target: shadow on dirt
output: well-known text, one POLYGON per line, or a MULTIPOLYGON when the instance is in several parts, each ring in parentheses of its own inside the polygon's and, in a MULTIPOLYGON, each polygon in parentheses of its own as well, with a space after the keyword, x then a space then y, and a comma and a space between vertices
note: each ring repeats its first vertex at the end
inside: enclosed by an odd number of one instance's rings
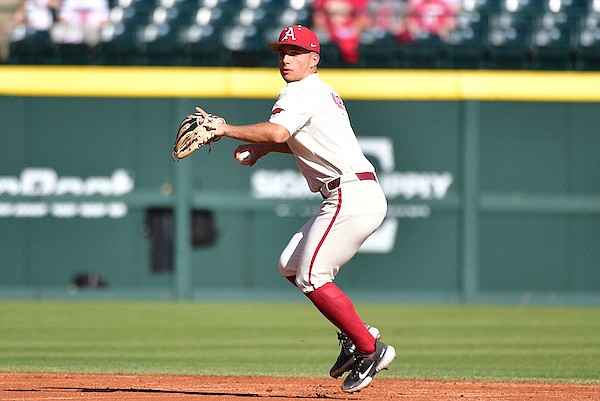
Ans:
POLYGON ((164 394, 197 395, 199 396, 230 397, 260 398, 273 399, 340 399, 348 400, 347 396, 342 398, 318 393, 314 395, 299 395, 295 396, 285 395, 274 395, 265 394, 247 393, 199 391, 170 390, 152 389, 118 388, 80 388, 58 387, 43 387, 45 388, 26 390, 17 390, 21 392, 26 391, 51 391, 55 390, 68 391, 76 391, 84 393, 145 393, 164 394))

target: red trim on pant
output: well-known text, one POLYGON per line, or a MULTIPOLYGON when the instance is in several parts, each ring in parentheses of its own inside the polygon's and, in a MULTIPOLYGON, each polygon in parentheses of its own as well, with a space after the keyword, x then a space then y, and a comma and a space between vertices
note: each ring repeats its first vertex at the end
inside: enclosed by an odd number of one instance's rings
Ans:
POLYGON ((315 289, 311 279, 312 275, 312 270, 316 258, 320 249, 331 229, 334 224, 341 209, 342 203, 342 193, 341 188, 337 188, 338 196, 338 201, 336 211, 328 227, 322 237, 319 243, 314 252, 310 263, 308 275, 308 281, 309 285, 313 287, 313 291, 315 289))

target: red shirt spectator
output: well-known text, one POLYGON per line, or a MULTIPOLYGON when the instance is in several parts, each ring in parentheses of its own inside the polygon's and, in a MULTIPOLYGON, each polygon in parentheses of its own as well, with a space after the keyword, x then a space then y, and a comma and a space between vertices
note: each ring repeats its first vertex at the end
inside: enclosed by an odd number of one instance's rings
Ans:
POLYGON ((455 27, 455 10, 447 0, 412 0, 409 5, 409 10, 407 18, 407 26, 411 40, 418 40, 418 38, 427 35, 436 35, 443 38, 455 27))
POLYGON ((359 60, 358 46, 360 42, 360 35, 363 30, 369 26, 369 19, 366 9, 370 0, 315 0, 313 3, 313 27, 316 32, 321 34, 326 33, 329 39, 338 45, 342 57, 346 62, 355 63, 359 60))
POLYGON ((393 0, 371 0, 368 8, 372 23, 372 29, 385 32, 397 37, 399 35, 405 30, 405 23, 406 5, 403 1, 393 0))

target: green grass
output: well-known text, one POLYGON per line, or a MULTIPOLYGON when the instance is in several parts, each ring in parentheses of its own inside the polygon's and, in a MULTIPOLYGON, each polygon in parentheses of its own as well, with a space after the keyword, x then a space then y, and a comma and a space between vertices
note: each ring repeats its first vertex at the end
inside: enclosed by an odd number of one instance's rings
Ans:
MULTIPOLYGON (((221 375, 245 375, 325 377, 338 352, 335 330, 309 303, 222 303, 108 302, 0 301, 0 372, 53 372, 221 375)), ((395 346, 399 355, 389 372, 381 374, 386 377, 413 379, 554 381, 569 383, 600 383, 600 308, 570 307, 493 307, 396 305, 361 303, 356 306, 362 317, 381 328, 385 340, 395 346)))

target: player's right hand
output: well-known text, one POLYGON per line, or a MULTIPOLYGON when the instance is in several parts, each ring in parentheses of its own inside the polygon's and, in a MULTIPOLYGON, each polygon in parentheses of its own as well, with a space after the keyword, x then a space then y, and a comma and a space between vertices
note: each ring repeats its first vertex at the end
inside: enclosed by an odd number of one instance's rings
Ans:
POLYGON ((234 152, 234 157, 240 165, 247 166, 253 166, 259 158, 265 154, 259 154, 258 146, 254 144, 245 144, 237 147, 234 152))

